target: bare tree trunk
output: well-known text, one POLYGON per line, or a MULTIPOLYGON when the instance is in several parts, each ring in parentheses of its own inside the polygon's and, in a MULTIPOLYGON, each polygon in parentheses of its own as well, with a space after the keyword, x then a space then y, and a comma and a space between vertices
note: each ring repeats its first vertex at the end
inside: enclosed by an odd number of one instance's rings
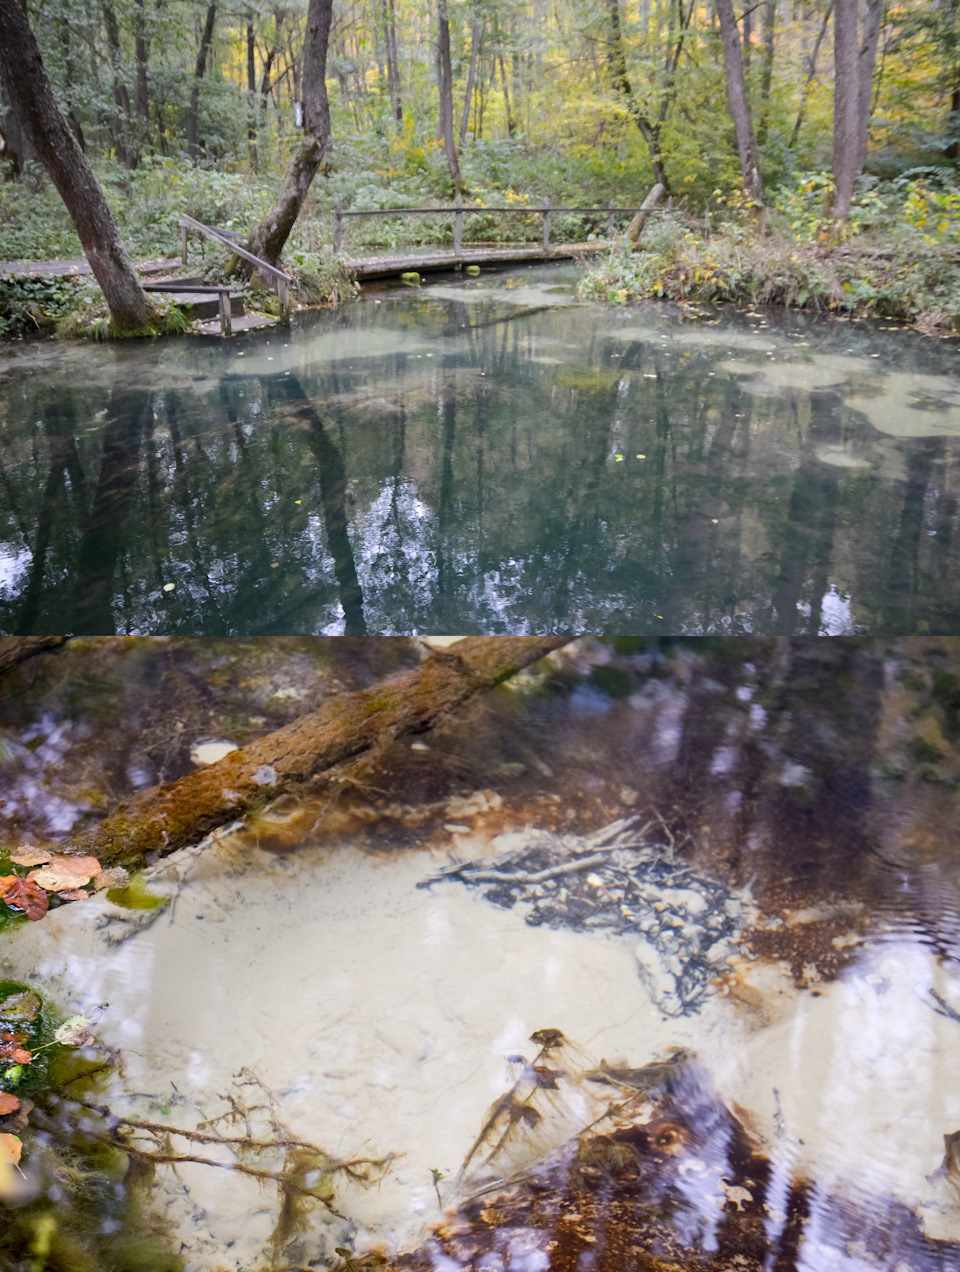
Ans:
MULTIPOLYGON (((310 0, 302 58, 303 120, 302 140, 288 167, 275 203, 249 238, 245 246, 249 251, 271 264, 276 265, 305 200, 314 177, 324 161, 330 146, 330 116, 326 85, 326 62, 332 14, 332 0, 310 0)), ((242 264, 237 267, 249 276, 249 267, 242 264)))
POLYGON ((860 99, 858 25, 858 0, 835 0, 834 15, 834 56, 835 60, 834 91, 833 162, 834 192, 830 214, 838 221, 846 220, 849 215, 855 181, 858 174, 858 157, 860 133, 860 99))
POLYGON ((512 110, 507 77, 502 50, 498 51, 497 58, 499 66, 505 106, 508 135, 512 137, 515 133, 516 125, 512 110))
POLYGON ((460 171, 454 135, 453 120, 452 77, 449 24, 446 0, 438 0, 438 85, 440 97, 440 115, 443 132, 444 147, 451 181, 454 193, 462 192, 464 188, 460 171))
POLYGON ((150 116, 150 99, 146 81, 146 66, 150 59, 150 40, 146 33, 146 24, 144 18, 144 0, 136 0, 136 30, 135 34, 136 48, 136 116, 143 126, 150 116))
POLYGON ((259 168, 257 145, 257 133, 258 129, 254 27, 252 22, 248 22, 246 29, 248 112, 248 157, 251 171, 257 172, 259 168))
POLYGON ((472 26, 472 33, 471 52, 459 138, 459 143, 461 147, 465 144, 468 126, 480 45, 483 27, 483 22, 479 16, 475 16, 472 26))
POLYGON ((873 78, 884 11, 884 0, 866 0, 866 9, 863 22, 863 36, 859 54, 858 93, 858 107, 857 174, 862 172, 866 161, 870 127, 873 78))
POLYGON ((609 0, 609 17, 611 37, 608 56, 614 89, 624 97, 628 111, 645 140, 650 154, 655 184, 661 185, 669 191, 669 184, 663 167, 655 129, 641 109, 633 93, 628 76, 620 21, 619 0, 609 0))
POLYGON ((386 679, 371 688, 334 697, 320 709, 174 782, 142 791, 91 830, 73 837, 59 848, 63 852, 96 855, 102 865, 140 865, 148 852, 164 855, 199 839, 215 828, 257 808, 326 769, 359 756, 404 735, 421 733, 479 692, 488 690, 565 643, 568 637, 469 637, 428 658, 421 666, 386 679))
MULTIPOLYGON (((748 1, 743 13, 742 22, 743 66, 744 72, 749 72, 752 48, 753 16, 753 5, 748 1)), ((722 15, 720 21, 722 31, 723 25, 722 15)))
POLYGON ((818 56, 822 41, 833 10, 833 0, 829 0, 815 42, 808 59, 807 72, 801 92, 801 101, 788 149, 794 149, 796 145, 805 113, 806 105, 813 80, 815 76, 818 56))
POLYGON ((109 306, 113 328, 118 335, 148 331, 154 315, 135 272, 97 179, 57 106, 36 41, 19 0, 0 0, 0 26, 5 36, 0 42, 0 74, 9 100, 24 134, 29 138, 71 216, 90 266, 109 306))
POLYGON ((766 138, 769 114, 769 102, 772 82, 775 42, 775 31, 777 11, 777 0, 766 0, 763 13, 762 32, 762 66, 760 92, 761 116, 758 132, 758 146, 762 146, 766 138))
POLYGON ((728 103, 736 132, 744 190, 755 203, 763 205, 763 188, 758 150, 745 88, 740 38, 731 0, 715 0, 723 41, 728 103))
POLYGON ((118 24, 112 0, 103 0, 103 11, 113 79, 113 92, 118 114, 115 141, 115 148, 119 162, 128 170, 136 166, 129 148, 130 103, 128 91, 122 79, 120 63, 120 48, 118 24))
POLYGON ((206 69, 206 62, 212 38, 217 6, 215 2, 208 6, 196 63, 195 72, 190 95, 186 130, 188 154, 192 162, 196 163, 198 156, 198 143, 197 139, 200 85, 206 69))
POLYGON ((395 0, 385 0, 386 16, 385 30, 388 85, 394 117, 400 123, 403 117, 395 13, 395 0))

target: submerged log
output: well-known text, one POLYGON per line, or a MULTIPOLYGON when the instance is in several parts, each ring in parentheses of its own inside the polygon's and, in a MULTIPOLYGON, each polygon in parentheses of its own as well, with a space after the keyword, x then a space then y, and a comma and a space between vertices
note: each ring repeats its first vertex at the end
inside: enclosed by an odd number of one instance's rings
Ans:
POLYGON ((54 648, 64 643, 66 638, 62 636, 26 636, 24 637, 0 637, 0 672, 8 667, 24 661, 34 655, 48 649, 54 648))
POLYGON ((142 791, 93 828, 72 837, 58 851, 96 856, 102 865, 139 866, 147 856, 158 857, 195 842, 214 829, 258 809, 283 792, 321 772, 405 734, 420 733, 478 692, 490 689, 566 642, 567 636, 538 637, 469 637, 429 656, 419 668, 387 678, 371 688, 337 696, 318 709, 205 767, 173 782, 142 791))

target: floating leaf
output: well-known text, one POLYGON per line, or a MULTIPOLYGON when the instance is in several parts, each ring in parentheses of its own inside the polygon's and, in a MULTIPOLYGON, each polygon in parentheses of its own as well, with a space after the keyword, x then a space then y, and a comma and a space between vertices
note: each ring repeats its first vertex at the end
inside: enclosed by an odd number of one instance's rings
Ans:
POLYGON ((0 1005, 0 1017, 8 1021, 32 1021, 39 1012, 41 1004, 40 998, 34 993, 30 991, 23 991, 9 996, 0 1005))
POLYGON ((15 1165, 19 1164, 22 1148, 22 1142, 17 1136, 7 1133, 0 1133, 0 1163, 15 1165))
POLYGON ((22 845, 14 850, 9 854, 11 862, 23 866, 30 867, 45 864, 51 860, 53 853, 30 845, 22 845))
POLYGON ((100 873, 101 865, 96 858, 89 856, 75 856, 58 855, 52 858, 49 864, 31 872, 28 878, 47 890, 56 892, 75 889, 86 883, 95 875, 100 873))
POLYGON ((54 1033, 54 1040, 66 1046, 82 1046, 94 1040, 90 1028, 93 1022, 88 1018, 82 1015, 74 1015, 66 1020, 54 1033))
POLYGON ((20 1106, 20 1102, 17 1097, 7 1092, 0 1092, 0 1117, 16 1111, 20 1106))
POLYGON ((49 906, 48 894, 31 879, 18 879, 16 883, 5 890, 3 897, 4 904, 22 909, 30 920, 39 920, 46 914, 49 906))

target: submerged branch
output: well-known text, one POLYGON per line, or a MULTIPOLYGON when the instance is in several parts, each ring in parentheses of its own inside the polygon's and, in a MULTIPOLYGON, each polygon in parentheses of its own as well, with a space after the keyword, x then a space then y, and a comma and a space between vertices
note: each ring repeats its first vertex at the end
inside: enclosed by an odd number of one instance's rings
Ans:
POLYGON ((163 856, 202 838, 216 828, 256 810, 285 791, 327 769, 411 733, 422 732, 476 694, 493 687, 565 643, 567 636, 537 637, 469 637, 444 650, 436 651, 417 668, 388 678, 368 689, 337 696, 320 708, 209 765, 174 782, 144 790, 91 829, 72 837, 57 851, 96 857, 102 865, 140 865, 148 854, 163 856))

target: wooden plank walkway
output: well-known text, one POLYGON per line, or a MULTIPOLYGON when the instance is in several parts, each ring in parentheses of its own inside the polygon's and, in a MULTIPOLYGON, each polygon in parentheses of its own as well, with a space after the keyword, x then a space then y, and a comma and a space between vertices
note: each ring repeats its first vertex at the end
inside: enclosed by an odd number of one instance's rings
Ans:
POLYGON ((432 272, 455 269, 473 264, 482 265, 506 264, 523 262, 580 259, 600 252, 609 251, 614 244, 609 241, 595 241, 587 243, 559 244, 545 250, 538 244, 510 247, 495 246, 482 248, 444 249, 432 251, 426 248, 412 249, 402 256, 379 256, 360 258, 344 258, 343 265, 346 272, 359 282, 385 278, 408 272, 432 272))
MULTIPOLYGON (((0 277, 63 277, 92 275, 92 270, 86 259, 35 261, 18 261, 0 262, 0 277)), ((178 258, 167 258, 162 260, 135 262, 135 267, 140 274, 147 275, 159 274, 179 267, 180 263, 178 258)))

